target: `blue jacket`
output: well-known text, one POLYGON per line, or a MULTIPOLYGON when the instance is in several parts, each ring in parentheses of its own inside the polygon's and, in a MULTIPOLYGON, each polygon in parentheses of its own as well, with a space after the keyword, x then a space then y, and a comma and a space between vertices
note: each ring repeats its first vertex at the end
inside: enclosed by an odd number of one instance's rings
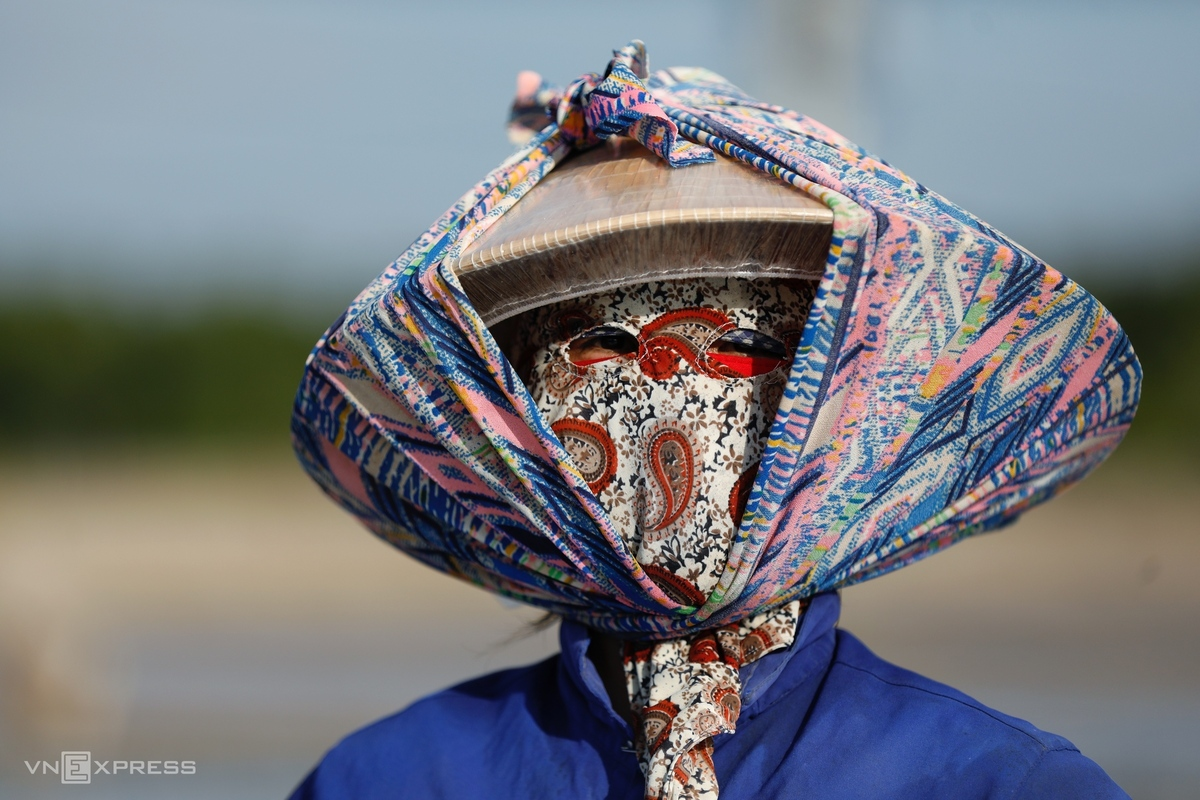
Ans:
MULTIPOLYGON (((852 635, 835 627, 841 605, 836 593, 815 597, 790 650, 769 655, 742 670, 743 706, 736 733, 716 738, 714 758, 722 800, 793 798, 947 798, 1128 798, 1103 770, 1063 738, 993 710, 955 690, 880 660, 852 635)), ((294 800, 341 800, 345 798, 642 798, 645 790, 627 724, 613 711, 598 674, 586 654, 590 640, 586 628, 564 622, 561 632, 562 653, 532 666, 501 671, 437 693, 355 733, 332 749, 292 795, 294 800)))

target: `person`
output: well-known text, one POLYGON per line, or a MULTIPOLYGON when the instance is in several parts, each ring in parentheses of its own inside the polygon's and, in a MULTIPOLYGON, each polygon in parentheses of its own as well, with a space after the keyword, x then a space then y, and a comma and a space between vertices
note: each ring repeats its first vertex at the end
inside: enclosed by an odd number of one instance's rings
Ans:
POLYGON ((294 798, 437 797, 857 798, 862 797, 1126 797, 1107 775, 1068 741, 880 659, 837 624, 840 587, 885 573, 975 533, 1000 527, 1092 470, 1118 444, 1136 409, 1141 373, 1128 341, 1108 312, 1079 287, 981 222, 810 118, 755 101, 704 69, 646 70, 644 48, 636 42, 616 52, 604 75, 588 74, 560 92, 527 73, 519 78, 513 125, 537 130, 524 148, 471 191, 368 288, 317 344, 297 394, 292 435, 300 461, 322 488, 376 533, 430 566, 559 615, 562 652, 542 663, 489 675, 433 695, 344 739, 300 783, 294 798))

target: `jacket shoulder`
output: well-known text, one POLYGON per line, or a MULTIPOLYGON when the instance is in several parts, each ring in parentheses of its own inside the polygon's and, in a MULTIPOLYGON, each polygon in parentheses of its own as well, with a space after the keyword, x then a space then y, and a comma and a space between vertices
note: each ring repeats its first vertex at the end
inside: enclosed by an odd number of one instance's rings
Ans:
POLYGON ((995 710, 956 689, 885 661, 876 655, 850 632, 838 630, 838 649, 831 669, 842 671, 841 678, 873 684, 876 691, 893 703, 906 707, 936 706, 960 719, 961 724, 985 730, 997 736, 1012 737, 1017 741, 1038 749, 1075 749, 1073 744, 1063 737, 1040 729, 1026 721, 995 710))
POLYGON ((557 656, 531 666, 504 670, 459 684, 417 701, 400 712, 373 723, 347 736, 327 753, 291 796, 295 800, 336 800, 340 798, 396 797, 398 793, 421 797, 428 788, 451 786, 461 781, 463 768, 474 759, 486 759, 503 742, 528 741, 528 737, 507 735, 537 722, 529 719, 546 703, 537 696, 556 680, 557 656))
POLYGON ((822 696, 836 701, 821 703, 827 716, 815 715, 813 723, 846 732, 872 752, 869 759, 911 777, 927 796, 941 796, 935 789, 940 785, 948 791, 945 796, 1008 797, 1124 798, 1128 797, 1095 763, 1083 756, 1069 740, 989 707, 962 692, 880 659, 850 633, 839 630, 837 647, 822 696))

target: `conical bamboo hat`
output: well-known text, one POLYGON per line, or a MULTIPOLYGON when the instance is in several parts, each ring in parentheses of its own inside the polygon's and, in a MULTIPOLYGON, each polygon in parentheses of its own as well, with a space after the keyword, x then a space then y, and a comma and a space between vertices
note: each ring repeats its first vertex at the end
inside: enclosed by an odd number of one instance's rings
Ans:
POLYGON ((490 325, 541 305, 639 282, 706 277, 819 279, 823 273, 832 229, 832 211, 813 198, 744 164, 718 154, 714 163, 672 169, 634 140, 614 137, 603 145, 569 158, 558 166, 450 264, 485 323, 490 325))

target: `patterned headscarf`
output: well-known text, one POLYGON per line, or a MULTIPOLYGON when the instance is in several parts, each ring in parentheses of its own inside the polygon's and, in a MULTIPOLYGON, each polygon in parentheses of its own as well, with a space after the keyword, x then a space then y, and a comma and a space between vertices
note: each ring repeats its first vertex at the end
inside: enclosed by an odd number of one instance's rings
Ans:
POLYGON ((690 68, 647 73, 640 42, 617 52, 606 74, 586 76, 561 93, 527 78, 515 112, 538 129, 526 145, 461 199, 361 294, 316 344, 297 395, 292 428, 296 452, 313 479, 372 531, 439 570, 606 632, 659 641, 728 628, 754 615, 889 571, 971 535, 1002 526, 1085 475, 1113 450, 1131 423, 1139 392, 1141 372, 1127 338, 1108 312, 1080 287, 984 223, 816 121, 787 109, 757 102, 712 72, 690 68), (668 595, 642 568, 446 265, 570 153, 614 134, 631 135, 670 164, 695 170, 715 156, 738 159, 823 202, 834 212, 830 251, 746 505, 715 585, 699 607, 668 595))

